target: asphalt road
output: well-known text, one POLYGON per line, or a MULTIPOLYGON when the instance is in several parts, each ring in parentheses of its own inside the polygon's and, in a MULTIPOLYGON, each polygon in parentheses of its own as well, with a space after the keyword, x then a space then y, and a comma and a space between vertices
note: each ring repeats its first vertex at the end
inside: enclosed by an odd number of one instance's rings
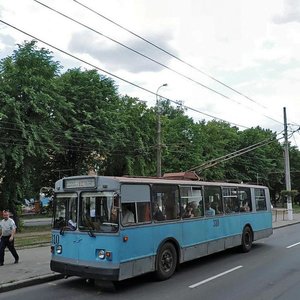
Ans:
POLYGON ((93 285, 89 285, 83 280, 75 277, 21 289, 0 294, 0 299, 10 300, 17 299, 27 300, 80 299, 98 299, 130 300, 135 299, 144 300, 157 299, 174 299, 237 300, 276 299, 280 300, 299 299, 300 273, 300 224, 275 230, 273 236, 255 243, 251 252, 244 254, 234 250, 227 251, 184 264, 171 279, 161 282, 155 281, 150 274, 122 282, 118 287, 116 292, 106 292, 93 285))

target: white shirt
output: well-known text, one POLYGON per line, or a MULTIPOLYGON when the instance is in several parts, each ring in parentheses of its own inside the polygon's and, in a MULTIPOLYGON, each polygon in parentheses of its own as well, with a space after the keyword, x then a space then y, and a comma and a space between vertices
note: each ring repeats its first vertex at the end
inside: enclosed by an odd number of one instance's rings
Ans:
POLYGON ((6 219, 8 220, 3 219, 0 223, 0 228, 2 231, 2 236, 10 236, 12 233, 15 228, 16 230, 16 226, 14 220, 10 218, 6 219))
POLYGON ((134 220, 134 215, 130 210, 126 209, 125 210, 124 212, 123 210, 123 214, 122 223, 125 224, 132 223, 136 222, 134 220))

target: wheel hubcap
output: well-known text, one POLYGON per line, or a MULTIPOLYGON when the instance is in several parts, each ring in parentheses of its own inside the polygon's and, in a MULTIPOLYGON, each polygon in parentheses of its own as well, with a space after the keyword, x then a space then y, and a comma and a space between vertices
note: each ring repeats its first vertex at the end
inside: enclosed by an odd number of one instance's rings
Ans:
POLYGON ((162 270, 163 268, 164 272, 169 272, 173 265, 173 259, 172 255, 169 251, 165 251, 162 256, 161 262, 162 270))

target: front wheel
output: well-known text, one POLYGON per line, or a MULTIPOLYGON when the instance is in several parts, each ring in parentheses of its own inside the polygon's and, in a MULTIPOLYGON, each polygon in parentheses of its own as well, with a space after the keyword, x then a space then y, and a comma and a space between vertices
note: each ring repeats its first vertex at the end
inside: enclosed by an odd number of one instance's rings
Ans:
POLYGON ((165 243, 160 249, 157 255, 156 268, 156 276, 158 280, 165 280, 169 278, 174 274, 177 264, 177 253, 175 248, 173 244, 171 243, 165 243))
POLYGON ((242 252, 249 252, 252 246, 253 238, 252 232, 249 226, 246 226, 243 231, 242 236, 242 241, 241 248, 242 252))

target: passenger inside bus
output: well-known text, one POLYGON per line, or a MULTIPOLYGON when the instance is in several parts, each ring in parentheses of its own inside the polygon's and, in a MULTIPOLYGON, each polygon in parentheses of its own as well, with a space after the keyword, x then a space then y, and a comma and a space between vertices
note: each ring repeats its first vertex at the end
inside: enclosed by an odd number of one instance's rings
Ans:
POLYGON ((210 203, 206 204, 208 205, 206 209, 205 214, 207 216, 214 216, 215 214, 215 209, 212 208, 210 203))
POLYGON ((197 209, 197 204, 194 200, 193 202, 188 203, 185 209, 185 211, 183 215, 183 218, 191 218, 199 216, 200 212, 198 208, 197 209))
POLYGON ((222 214, 222 209, 219 204, 218 202, 213 202, 211 205, 211 207, 215 210, 215 214, 222 214))
POLYGON ((124 224, 135 223, 135 220, 133 212, 130 209, 130 204, 122 204, 122 223, 124 224))
POLYGON ((245 201, 244 205, 241 207, 241 211, 244 212, 249 212, 251 210, 249 205, 248 202, 249 201, 245 201))
POLYGON ((68 224, 68 228, 72 230, 76 230, 77 225, 76 222, 75 222, 71 219, 69 219, 68 224))
POLYGON ((117 208, 113 207, 111 210, 111 214, 110 221, 112 223, 118 223, 118 217, 117 208))
POLYGON ((159 206, 157 202, 156 201, 153 205, 153 220, 159 221, 163 221, 165 218, 162 212, 159 207, 159 206))

